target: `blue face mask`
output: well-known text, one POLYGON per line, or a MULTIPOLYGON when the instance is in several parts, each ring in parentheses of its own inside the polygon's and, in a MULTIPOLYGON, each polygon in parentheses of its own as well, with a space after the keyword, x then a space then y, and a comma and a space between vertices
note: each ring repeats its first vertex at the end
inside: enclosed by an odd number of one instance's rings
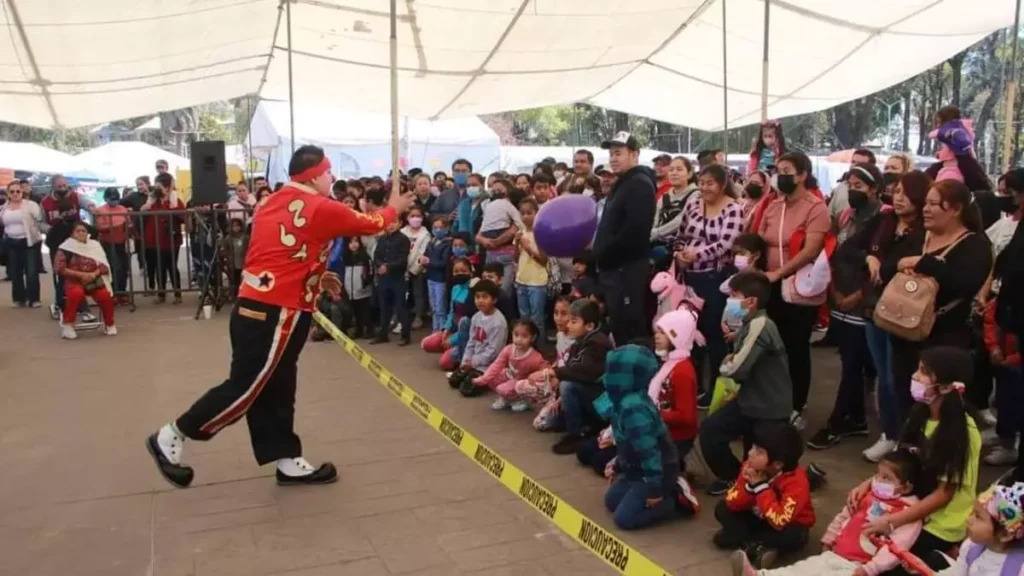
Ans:
POLYGON ((452 248, 452 254, 456 257, 465 257, 468 253, 468 249, 465 247, 459 246, 452 248))
POLYGON ((433 237, 437 239, 442 239, 447 237, 448 231, 445 229, 433 229, 432 232, 433 237))
POLYGON ((748 315, 749 311, 742 306, 742 300, 739 298, 728 298, 724 312, 724 317, 738 320, 742 320, 748 315))
POLYGON ((481 192, 481 188, 474 186, 470 186, 472 187, 468 187, 466 191, 469 198, 474 199, 480 196, 481 192))
POLYGON ((469 175, 464 173, 455 173, 453 176, 453 180, 456 186, 461 187, 465 187, 467 183, 469 175))

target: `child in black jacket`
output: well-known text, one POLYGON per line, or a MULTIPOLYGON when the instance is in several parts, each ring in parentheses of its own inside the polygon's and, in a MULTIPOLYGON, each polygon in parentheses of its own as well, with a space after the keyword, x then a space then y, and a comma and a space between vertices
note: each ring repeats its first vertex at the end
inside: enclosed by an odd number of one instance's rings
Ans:
POLYGON ((377 336, 373 343, 388 343, 389 324, 393 315, 397 314, 401 329, 400 346, 407 346, 410 342, 411 327, 408 309, 406 305, 406 275, 411 247, 409 238, 400 232, 400 221, 396 220, 389 224, 384 235, 377 242, 373 256, 373 262, 377 280, 377 290, 380 313, 380 322, 377 336))

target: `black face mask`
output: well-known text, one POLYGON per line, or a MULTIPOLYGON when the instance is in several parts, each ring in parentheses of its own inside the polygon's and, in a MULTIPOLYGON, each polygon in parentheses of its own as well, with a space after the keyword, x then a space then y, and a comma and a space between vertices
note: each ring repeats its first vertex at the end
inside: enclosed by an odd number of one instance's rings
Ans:
POLYGON ((886 185, 891 185, 895 183, 900 179, 900 175, 896 173, 887 172, 883 174, 883 180, 886 185))
POLYGON ((1014 196, 997 196, 995 199, 996 206, 998 206, 1001 212, 1008 214, 1015 214, 1020 208, 1014 196))
POLYGON ((848 202, 851 208, 858 210, 862 208, 868 204, 868 197, 866 193, 861 191, 850 189, 848 192, 848 202))
POLYGON ((464 284, 468 283, 471 279, 471 274, 454 274, 452 277, 453 284, 458 285, 464 284))
POLYGON ((791 194, 797 190, 797 184, 795 179, 795 175, 789 174, 777 174, 777 187, 782 194, 787 195, 791 194))
POLYGON ((746 186, 745 190, 747 196, 751 199, 756 200, 761 198, 763 194, 763 188, 760 184, 752 183, 746 186))

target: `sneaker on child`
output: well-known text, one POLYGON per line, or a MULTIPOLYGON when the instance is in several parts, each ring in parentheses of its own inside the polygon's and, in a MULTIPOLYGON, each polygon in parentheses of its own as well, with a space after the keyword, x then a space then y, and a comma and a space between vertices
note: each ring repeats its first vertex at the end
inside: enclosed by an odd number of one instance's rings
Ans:
POLYGON ((886 434, 883 433, 877 441, 873 445, 862 452, 863 455, 868 461, 876 463, 880 461, 884 456, 894 451, 897 446, 896 442, 887 438, 886 434))

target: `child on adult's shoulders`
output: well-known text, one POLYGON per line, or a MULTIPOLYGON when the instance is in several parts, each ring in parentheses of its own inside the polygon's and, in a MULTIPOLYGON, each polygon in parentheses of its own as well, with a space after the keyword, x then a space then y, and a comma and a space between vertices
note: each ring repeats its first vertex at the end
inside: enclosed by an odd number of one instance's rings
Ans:
POLYGON ((471 290, 477 311, 472 318, 469 330, 469 338, 464 350, 460 366, 449 378, 449 385, 453 388, 457 388, 463 396, 469 397, 481 394, 487 387, 481 388, 475 384, 474 380, 482 375, 497 358, 500 352, 505 346, 508 335, 508 327, 505 319, 496 306, 500 288, 495 284, 487 280, 480 280, 474 284, 471 290))
POLYGON ((554 374, 559 382, 559 393, 566 435, 552 447, 553 452, 560 455, 574 454, 585 436, 597 432, 604 424, 592 403, 605 392, 602 383, 605 367, 605 356, 613 347, 607 335, 600 331, 601 319, 598 305, 588 300, 580 299, 572 303, 569 310, 568 335, 576 341, 569 350, 569 357, 565 365, 554 370, 554 374))
MULTIPOLYGON (((784 568, 758 571, 745 552, 741 550, 732 555, 734 576, 752 576, 759 574, 791 575, 795 576, 810 575, 877 576, 898 567, 901 560, 886 546, 880 546, 864 536, 863 531, 870 522, 887 514, 901 510, 918 503, 918 498, 912 494, 923 472, 919 457, 908 449, 900 449, 884 456, 877 466, 877 473, 870 478, 871 492, 860 501, 856 507, 844 507, 829 524, 822 539, 822 552, 784 568)), ((889 542, 903 550, 910 549, 920 532, 923 523, 919 521, 902 526, 887 536, 889 542)))
POLYGON ((742 548, 751 565, 757 568, 768 568, 778 555, 797 551, 807 544, 810 529, 815 523, 815 515, 810 496, 810 488, 806 472, 799 464, 803 449, 803 441, 796 429, 784 421, 761 421, 752 426, 752 445, 733 485, 715 509, 715 515, 722 527, 713 537, 714 546, 724 549, 742 548))

